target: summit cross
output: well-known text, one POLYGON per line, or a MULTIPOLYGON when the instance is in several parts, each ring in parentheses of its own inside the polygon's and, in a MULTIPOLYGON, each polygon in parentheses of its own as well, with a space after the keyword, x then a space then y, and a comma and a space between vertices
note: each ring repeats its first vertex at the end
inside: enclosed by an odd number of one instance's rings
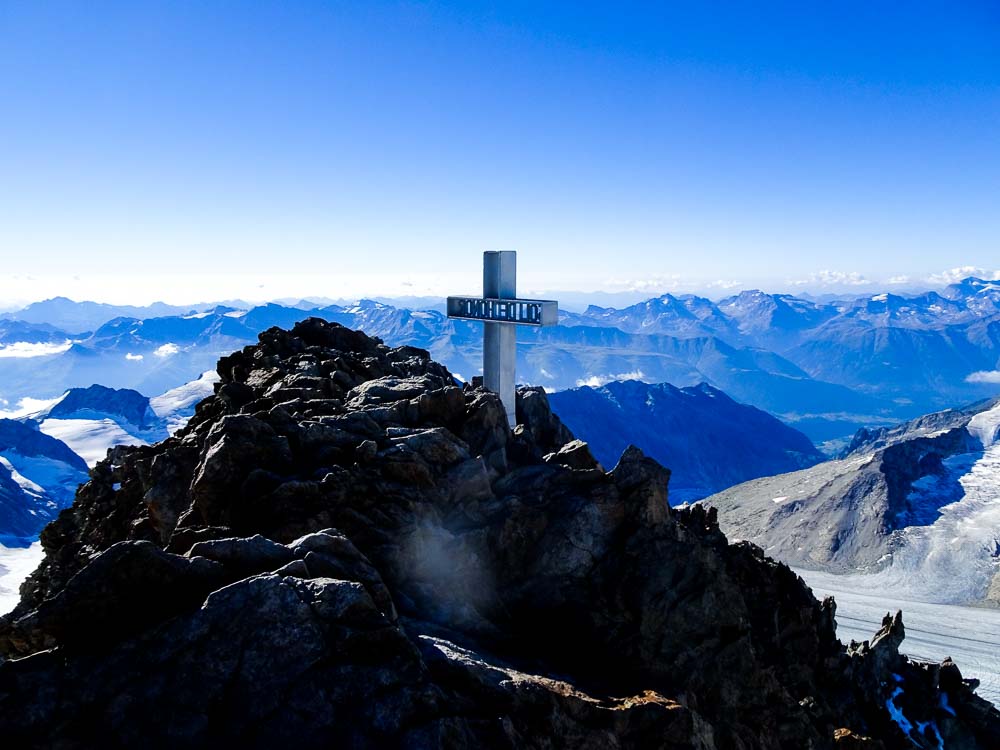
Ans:
POLYGON ((483 354, 483 379, 485 387, 499 395, 506 411, 509 425, 513 429, 516 425, 516 401, 515 397, 516 375, 516 325, 550 326, 558 323, 558 302, 551 300, 517 299, 516 294, 516 251, 485 251, 483 258, 483 298, 465 297, 447 297, 447 314, 449 318, 482 321, 484 325, 483 354))

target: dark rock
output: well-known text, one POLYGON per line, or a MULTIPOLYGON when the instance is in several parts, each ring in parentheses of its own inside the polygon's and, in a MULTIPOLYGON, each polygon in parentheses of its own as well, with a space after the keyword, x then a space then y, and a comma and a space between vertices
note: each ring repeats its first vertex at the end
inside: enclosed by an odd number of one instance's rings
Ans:
POLYGON ((201 557, 220 563, 228 569, 238 572, 241 578, 256 573, 273 571, 292 561, 295 556, 288 548, 258 535, 248 538, 228 538, 196 542, 185 555, 191 558, 201 557))
POLYGON ((109 388, 98 383, 86 388, 71 388, 62 399, 48 410, 47 416, 53 418, 64 418, 91 412, 96 414, 117 416, 138 427, 143 428, 148 427, 154 417, 149 407, 149 398, 134 390, 109 388))
POLYGON ((595 469, 603 471, 603 467, 596 461, 591 453, 588 444, 582 441, 574 439, 564 445, 556 452, 547 454, 543 459, 548 463, 558 463, 573 469, 582 470, 590 470, 595 469))

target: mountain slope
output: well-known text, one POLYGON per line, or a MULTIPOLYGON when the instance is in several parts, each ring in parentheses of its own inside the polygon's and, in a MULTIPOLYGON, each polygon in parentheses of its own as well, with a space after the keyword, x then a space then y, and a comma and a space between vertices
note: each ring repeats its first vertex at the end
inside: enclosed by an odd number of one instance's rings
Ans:
POLYGON ((84 388, 74 388, 41 410, 30 415, 30 419, 37 420, 40 431, 64 442, 91 466, 104 458, 108 450, 117 445, 143 445, 163 439, 182 427, 193 414, 197 403, 212 394, 217 377, 214 372, 206 372, 199 378, 151 399, 134 390, 109 388, 97 384, 84 388))
POLYGON ((275 747, 552 748, 824 748, 862 742, 862 732, 894 750, 937 732, 950 745, 980 750, 1000 741, 1000 713, 974 694, 952 662, 920 666, 899 655, 903 620, 888 616, 872 641, 845 647, 835 639, 832 599, 820 605, 797 576, 747 544, 730 545, 704 508, 671 509, 666 502, 666 471, 633 447, 606 473, 558 420, 539 389, 519 391, 517 430, 511 431, 496 394, 455 385, 450 373, 417 348, 390 348, 341 327, 310 319, 290 331, 268 330, 257 344, 220 361, 221 386, 176 437, 153 446, 118 449, 95 469, 70 510, 42 533, 45 561, 26 583, 20 606, 0 623, 0 731, 11 744, 275 747))
POLYGON ((905 593, 926 601, 949 603, 1000 602, 1000 445, 997 441, 1000 424, 1000 400, 930 415, 896 427, 858 433, 847 456, 800 472, 748 482, 708 498, 703 502, 719 509, 720 524, 731 536, 756 541, 770 554, 790 564, 834 572, 864 574, 863 586, 905 593))
POLYGON ((58 511, 71 503, 77 488, 87 477, 87 467, 83 460, 62 442, 39 431, 37 423, 0 419, 0 543, 20 546, 35 538, 43 526, 54 518, 58 511))
POLYGON ((549 401, 570 429, 589 444, 596 458, 606 465, 612 465, 630 444, 635 444, 646 454, 671 469, 671 496, 674 503, 695 500, 752 478, 792 471, 819 463, 823 457, 805 435, 787 426, 762 410, 735 402, 724 393, 706 384, 680 389, 668 384, 653 385, 634 380, 609 383, 599 388, 584 387, 550 394, 549 401))

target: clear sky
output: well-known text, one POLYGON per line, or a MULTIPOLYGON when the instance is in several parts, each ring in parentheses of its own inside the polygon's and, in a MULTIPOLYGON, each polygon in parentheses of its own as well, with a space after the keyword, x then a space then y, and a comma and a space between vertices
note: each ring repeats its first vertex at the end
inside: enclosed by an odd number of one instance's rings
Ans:
POLYGON ((521 289, 723 288, 729 285, 811 289, 859 281, 920 280, 958 265, 1000 270, 1000 3, 949 2, 545 3, 295 2, 3 0, 0 9, 0 303, 57 294, 131 302, 263 296, 470 292, 479 286, 481 250, 518 249, 521 289))

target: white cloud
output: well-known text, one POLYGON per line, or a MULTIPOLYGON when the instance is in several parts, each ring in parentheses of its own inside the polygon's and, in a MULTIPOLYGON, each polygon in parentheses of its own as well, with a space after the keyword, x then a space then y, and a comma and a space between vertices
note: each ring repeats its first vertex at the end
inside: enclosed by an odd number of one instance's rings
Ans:
POLYGON ((966 377, 966 382, 973 383, 1000 384, 1000 370, 995 370, 991 371, 981 371, 975 372, 966 377))
POLYGON ((1000 270, 989 270, 973 266, 962 266, 946 270, 929 276, 926 281, 933 284, 946 285, 959 282, 966 278, 973 277, 991 281, 996 280, 1000 280, 1000 270))
POLYGON ((859 286, 871 284, 871 281, 861 274, 857 272, 846 272, 826 270, 821 271, 814 273, 803 279, 795 280, 788 282, 795 286, 859 286))
POLYGON ((59 354, 67 351, 72 345, 73 341, 68 340, 59 344, 48 343, 16 342, 5 345, 0 345, 0 358, 27 358, 59 354))
POLYGON ((730 289, 737 288, 743 286, 743 282, 735 280, 718 279, 707 284, 707 288, 730 289))
POLYGON ((173 343, 167 343, 154 350, 153 354, 158 357, 165 358, 173 355, 179 352, 180 350, 179 346, 173 343))
POLYGON ((649 292, 659 292, 679 289, 682 282, 680 274, 656 275, 641 279, 610 279, 607 288, 622 291, 649 292))
POLYGON ((579 379, 575 382, 577 387, 588 386, 594 388, 600 387, 612 381, 637 380, 642 380, 645 374, 640 370, 633 371, 615 374, 597 375, 592 376, 586 379, 579 379))
POLYGON ((893 276, 888 279, 886 283, 889 285, 899 285, 906 284, 911 282, 911 277, 907 275, 900 275, 896 276, 893 276))
POLYGON ((144 355, 138 354, 126 353, 125 359, 131 361, 141 361, 144 359, 144 355))

